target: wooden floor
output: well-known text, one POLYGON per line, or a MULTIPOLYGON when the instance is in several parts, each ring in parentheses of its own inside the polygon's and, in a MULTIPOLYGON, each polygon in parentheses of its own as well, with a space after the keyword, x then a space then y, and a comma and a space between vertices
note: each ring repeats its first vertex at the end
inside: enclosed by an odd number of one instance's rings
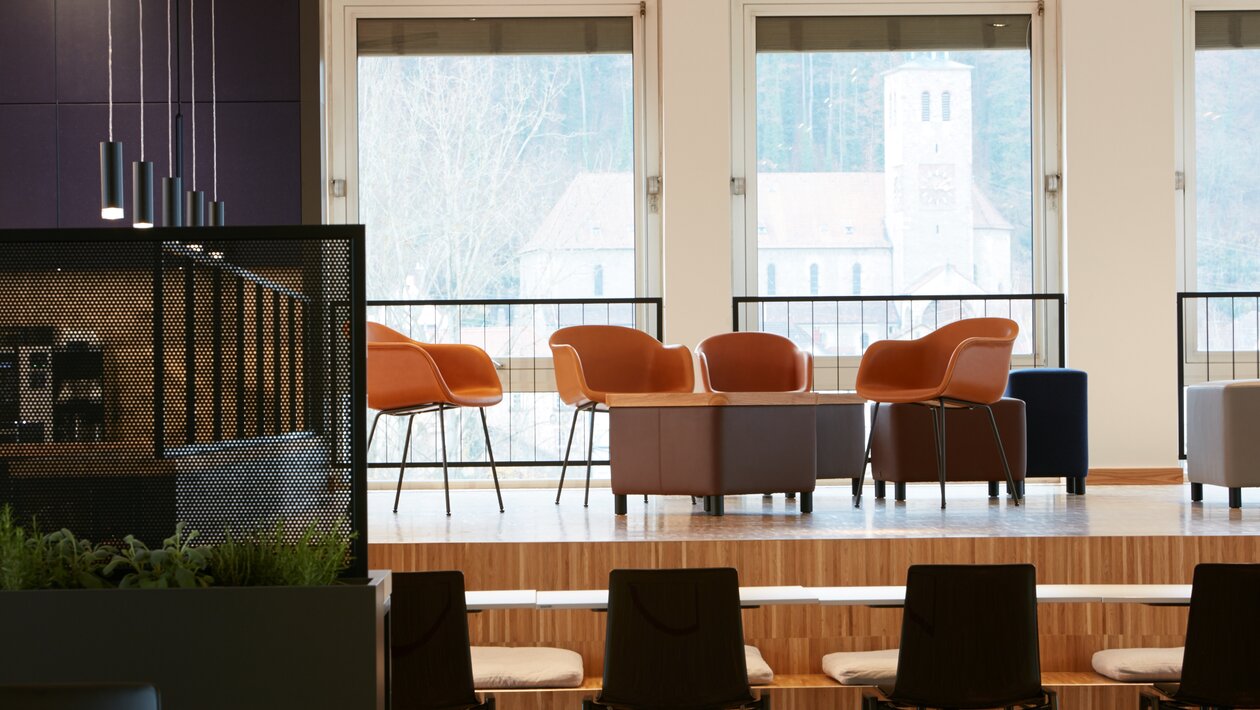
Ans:
POLYGON ((877 502, 868 480, 862 509, 853 509, 849 485, 820 487, 815 493, 813 514, 799 516, 795 502, 781 496, 727 496, 724 517, 707 516, 685 496, 631 499, 628 516, 613 515, 613 496, 608 488, 592 488, 590 508, 583 508, 581 487, 566 489, 558 506, 554 504, 555 489, 510 489, 502 492, 506 511, 500 515, 493 490, 459 490, 451 492, 452 515, 447 518, 441 490, 404 490, 397 515, 392 512, 393 490, 369 492, 369 541, 376 543, 451 542, 571 542, 900 538, 909 537, 986 537, 1204 535, 1260 535, 1260 493, 1246 491, 1242 510, 1229 510, 1225 489, 1206 486, 1204 503, 1190 504, 1188 486, 1089 486, 1086 496, 1068 496, 1060 483, 1046 483, 1029 481, 1024 504, 1016 509, 1007 498, 989 499, 984 484, 949 484, 947 491, 948 508, 939 509, 939 488, 933 484, 910 484, 906 503, 895 503, 891 497, 877 502))
MULTIPOLYGON (((826 586, 903 584, 909 564, 1032 562, 1042 583, 1189 583, 1195 563, 1212 561, 1249 562, 1260 560, 1260 500, 1241 510, 1229 510, 1224 490, 1207 489, 1204 503, 1190 504, 1186 486, 1092 486, 1085 497, 1067 496, 1059 485, 1030 483, 1024 505, 1016 509, 1007 499, 989 500, 984 485, 950 485, 947 510, 939 510, 939 488, 913 485, 905 503, 869 500, 854 511, 847 486, 819 489, 813 515, 799 516, 794 502, 750 496, 727 498, 725 517, 707 517, 685 497, 631 501, 629 516, 614 517, 610 491, 594 488, 590 508, 581 507, 581 489, 567 490, 559 507, 551 490, 510 490, 503 493, 507 512, 499 514, 492 490, 452 493, 453 516, 445 517, 440 491, 405 491, 399 515, 391 513, 392 492, 370 495, 369 567, 397 570, 462 569, 469 589, 583 589, 603 587, 612 568, 731 566, 739 570, 741 584, 826 586)), ((860 691, 819 681, 824 653, 897 647, 902 617, 899 609, 808 605, 745 609, 744 634, 783 680, 807 679, 771 690, 776 708, 859 707, 860 691)), ((1136 708, 1137 688, 1090 685, 1092 653, 1107 647, 1182 645, 1187 613, 1185 608, 1116 604, 1042 604, 1039 611, 1042 669, 1069 681, 1061 689, 1061 708, 1136 708)), ((603 664, 604 614, 580 610, 498 610, 469 615, 472 643, 488 645, 554 645, 582 653, 587 676, 599 677, 603 664)), ((554 694, 523 694, 499 699, 503 708, 572 708, 581 691, 554 694)))

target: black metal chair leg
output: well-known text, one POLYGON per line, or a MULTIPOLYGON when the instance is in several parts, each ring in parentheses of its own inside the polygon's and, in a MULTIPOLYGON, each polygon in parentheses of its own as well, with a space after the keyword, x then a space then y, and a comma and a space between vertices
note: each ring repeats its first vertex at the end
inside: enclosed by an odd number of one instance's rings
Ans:
POLYGON ((412 433, 412 425, 415 415, 413 414, 408 417, 407 424, 407 431, 404 444, 404 449, 400 468, 395 500, 393 510, 394 514, 398 511, 401 489, 407 461, 412 433))
POLYGON ((864 456, 862 469, 859 473, 859 477, 855 479, 854 502, 854 507, 860 507, 866 469, 871 461, 871 450, 874 431, 880 405, 880 402, 875 402, 871 418, 870 430, 864 456))
POLYGON ((438 407, 439 418, 443 471, 446 508, 446 515, 450 517, 451 513, 448 466, 448 458, 446 444, 446 436, 444 418, 445 407, 438 407))
POLYGON ((374 417, 368 440, 366 449, 369 451, 373 440, 375 432, 380 419, 385 413, 381 411, 374 417))
POLYGON ((505 512, 500 489, 499 480, 497 476, 497 468, 492 449, 490 434, 488 430, 487 419, 484 406, 479 409, 488 456, 491 464, 492 474, 499 506, 501 513, 505 512))
POLYGON ((932 413, 934 425, 935 440, 937 455, 937 465, 941 496, 941 510, 946 508, 945 488, 947 477, 945 415, 945 405, 942 399, 938 407, 934 408, 932 413))
POLYGON ((648 504, 649 502, 649 497, 646 493, 643 497, 644 501, 644 504, 648 504))
POLYGON ((1020 502, 1020 496, 1016 485, 1010 470, 1009 464, 996 422, 996 419, 989 405, 980 405, 986 410, 1001 459, 1008 484, 1016 492, 1012 495, 1012 499, 1015 506, 1019 506, 1020 502))
POLYGON ((595 406, 590 407, 590 419, 588 433, 588 446, 586 472, 586 479, 584 501, 584 507, 589 507, 589 496, 593 455, 593 446, 595 415, 595 406))
POLYGON ((570 431, 563 461, 561 474, 556 497, 555 503, 559 504, 568 464, 577 421, 582 410, 580 408, 575 408, 570 431))

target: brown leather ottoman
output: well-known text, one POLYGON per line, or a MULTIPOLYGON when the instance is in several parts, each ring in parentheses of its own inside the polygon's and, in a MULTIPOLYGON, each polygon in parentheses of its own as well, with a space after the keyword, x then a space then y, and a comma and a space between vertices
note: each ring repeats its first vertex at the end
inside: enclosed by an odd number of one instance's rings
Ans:
MULTIPOLYGON (((894 482, 896 501, 905 500, 905 482, 938 482, 932 413, 928 407, 916 404, 881 405, 877 418, 871 444, 871 466, 876 498, 884 498, 886 482, 894 482)), ((946 415, 947 481, 989 481, 989 496, 998 496, 998 484, 1006 479, 987 413, 983 410, 950 409, 946 415)), ((1004 398, 992 406, 1014 481, 1021 489, 1026 472, 1025 406, 1023 400, 1004 398)))
MULTIPOLYGON (((657 395, 609 395, 611 480, 618 515, 626 513, 626 495, 692 495, 706 498, 706 510, 720 516, 723 512, 722 495, 777 493, 800 494, 800 512, 812 512, 812 494, 818 473, 819 412, 824 408, 823 423, 860 423, 862 401, 855 396, 800 393, 688 393, 657 395)), ((836 442, 831 442, 826 454, 837 462, 853 457, 836 451, 852 438, 852 432, 837 432, 836 442)), ((860 428, 857 437, 860 460, 860 428)))

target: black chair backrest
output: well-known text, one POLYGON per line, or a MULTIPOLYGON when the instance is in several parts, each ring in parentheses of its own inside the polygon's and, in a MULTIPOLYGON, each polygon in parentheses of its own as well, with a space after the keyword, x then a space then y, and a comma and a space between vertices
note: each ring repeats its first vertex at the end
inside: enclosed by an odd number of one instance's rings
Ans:
POLYGON ((0 708, 10 708, 26 710, 160 710, 159 692, 151 685, 115 684, 95 685, 69 684, 65 685, 38 685, 0 686, 0 708))
POLYGON ((890 699, 913 705, 959 708, 992 708, 1042 696, 1039 656, 1036 602, 1036 573, 1033 565, 917 565, 909 567, 896 681, 890 699))
POLYGON ((728 568, 711 569, 643 570, 612 570, 609 581, 609 601, 601 703, 621 708, 685 709, 694 710, 737 707, 754 701, 747 679, 737 570, 728 568))
POLYGON ((1192 598, 1188 621, 1181 681, 1175 698, 1196 704, 1227 707, 1260 707, 1260 661, 1254 649, 1260 634, 1260 564, 1198 564, 1194 572, 1192 598))
POLYGON ((393 573, 390 611, 391 677, 392 707, 402 710, 443 710, 474 707, 479 704, 474 688, 463 574, 458 571, 393 573))

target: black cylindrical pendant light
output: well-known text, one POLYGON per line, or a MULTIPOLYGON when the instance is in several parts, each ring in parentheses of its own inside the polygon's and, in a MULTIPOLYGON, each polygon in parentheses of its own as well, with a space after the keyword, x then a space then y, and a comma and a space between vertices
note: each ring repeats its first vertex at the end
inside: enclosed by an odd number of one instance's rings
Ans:
POLYGON ((163 220, 162 227, 180 227, 185 226, 184 211, 184 194, 182 177, 163 177, 162 183, 163 220))
POLYGON ((205 195, 204 191, 196 190, 190 190, 185 193, 186 197, 185 208, 186 226, 195 227, 201 227, 206 226, 205 201, 205 195))
POLYGON ((217 77, 216 1, 211 0, 211 40, 212 138, 212 199, 209 212, 209 225, 219 227, 225 226, 225 203, 219 198, 218 189, 217 154, 217 77))
POLYGON ((123 146, 121 142, 111 141, 102 141, 100 146, 101 202, 101 218, 108 220, 118 220, 124 217, 123 202, 124 198, 123 159, 123 146))
POLYGON ((139 22, 138 29, 139 40, 140 136, 140 160, 132 163, 132 210, 133 227, 138 228, 152 228, 155 222, 154 215, 153 184, 153 162, 145 160, 145 116, 144 77, 144 19, 143 0, 137 0, 139 22))
POLYGON ((208 213, 208 222, 209 226, 221 227, 226 226, 225 217, 225 203, 222 201, 211 201, 208 213))
POLYGON ((101 218, 108 220, 118 220, 124 218, 123 155, 123 147, 121 142, 114 141, 112 91, 113 87, 112 60, 112 0, 107 3, 108 101, 108 140, 100 143, 101 203, 101 218))
POLYGON ((155 221, 154 217, 153 178, 154 164, 150 161, 132 162, 133 190, 133 226, 137 228, 153 228, 155 221))

